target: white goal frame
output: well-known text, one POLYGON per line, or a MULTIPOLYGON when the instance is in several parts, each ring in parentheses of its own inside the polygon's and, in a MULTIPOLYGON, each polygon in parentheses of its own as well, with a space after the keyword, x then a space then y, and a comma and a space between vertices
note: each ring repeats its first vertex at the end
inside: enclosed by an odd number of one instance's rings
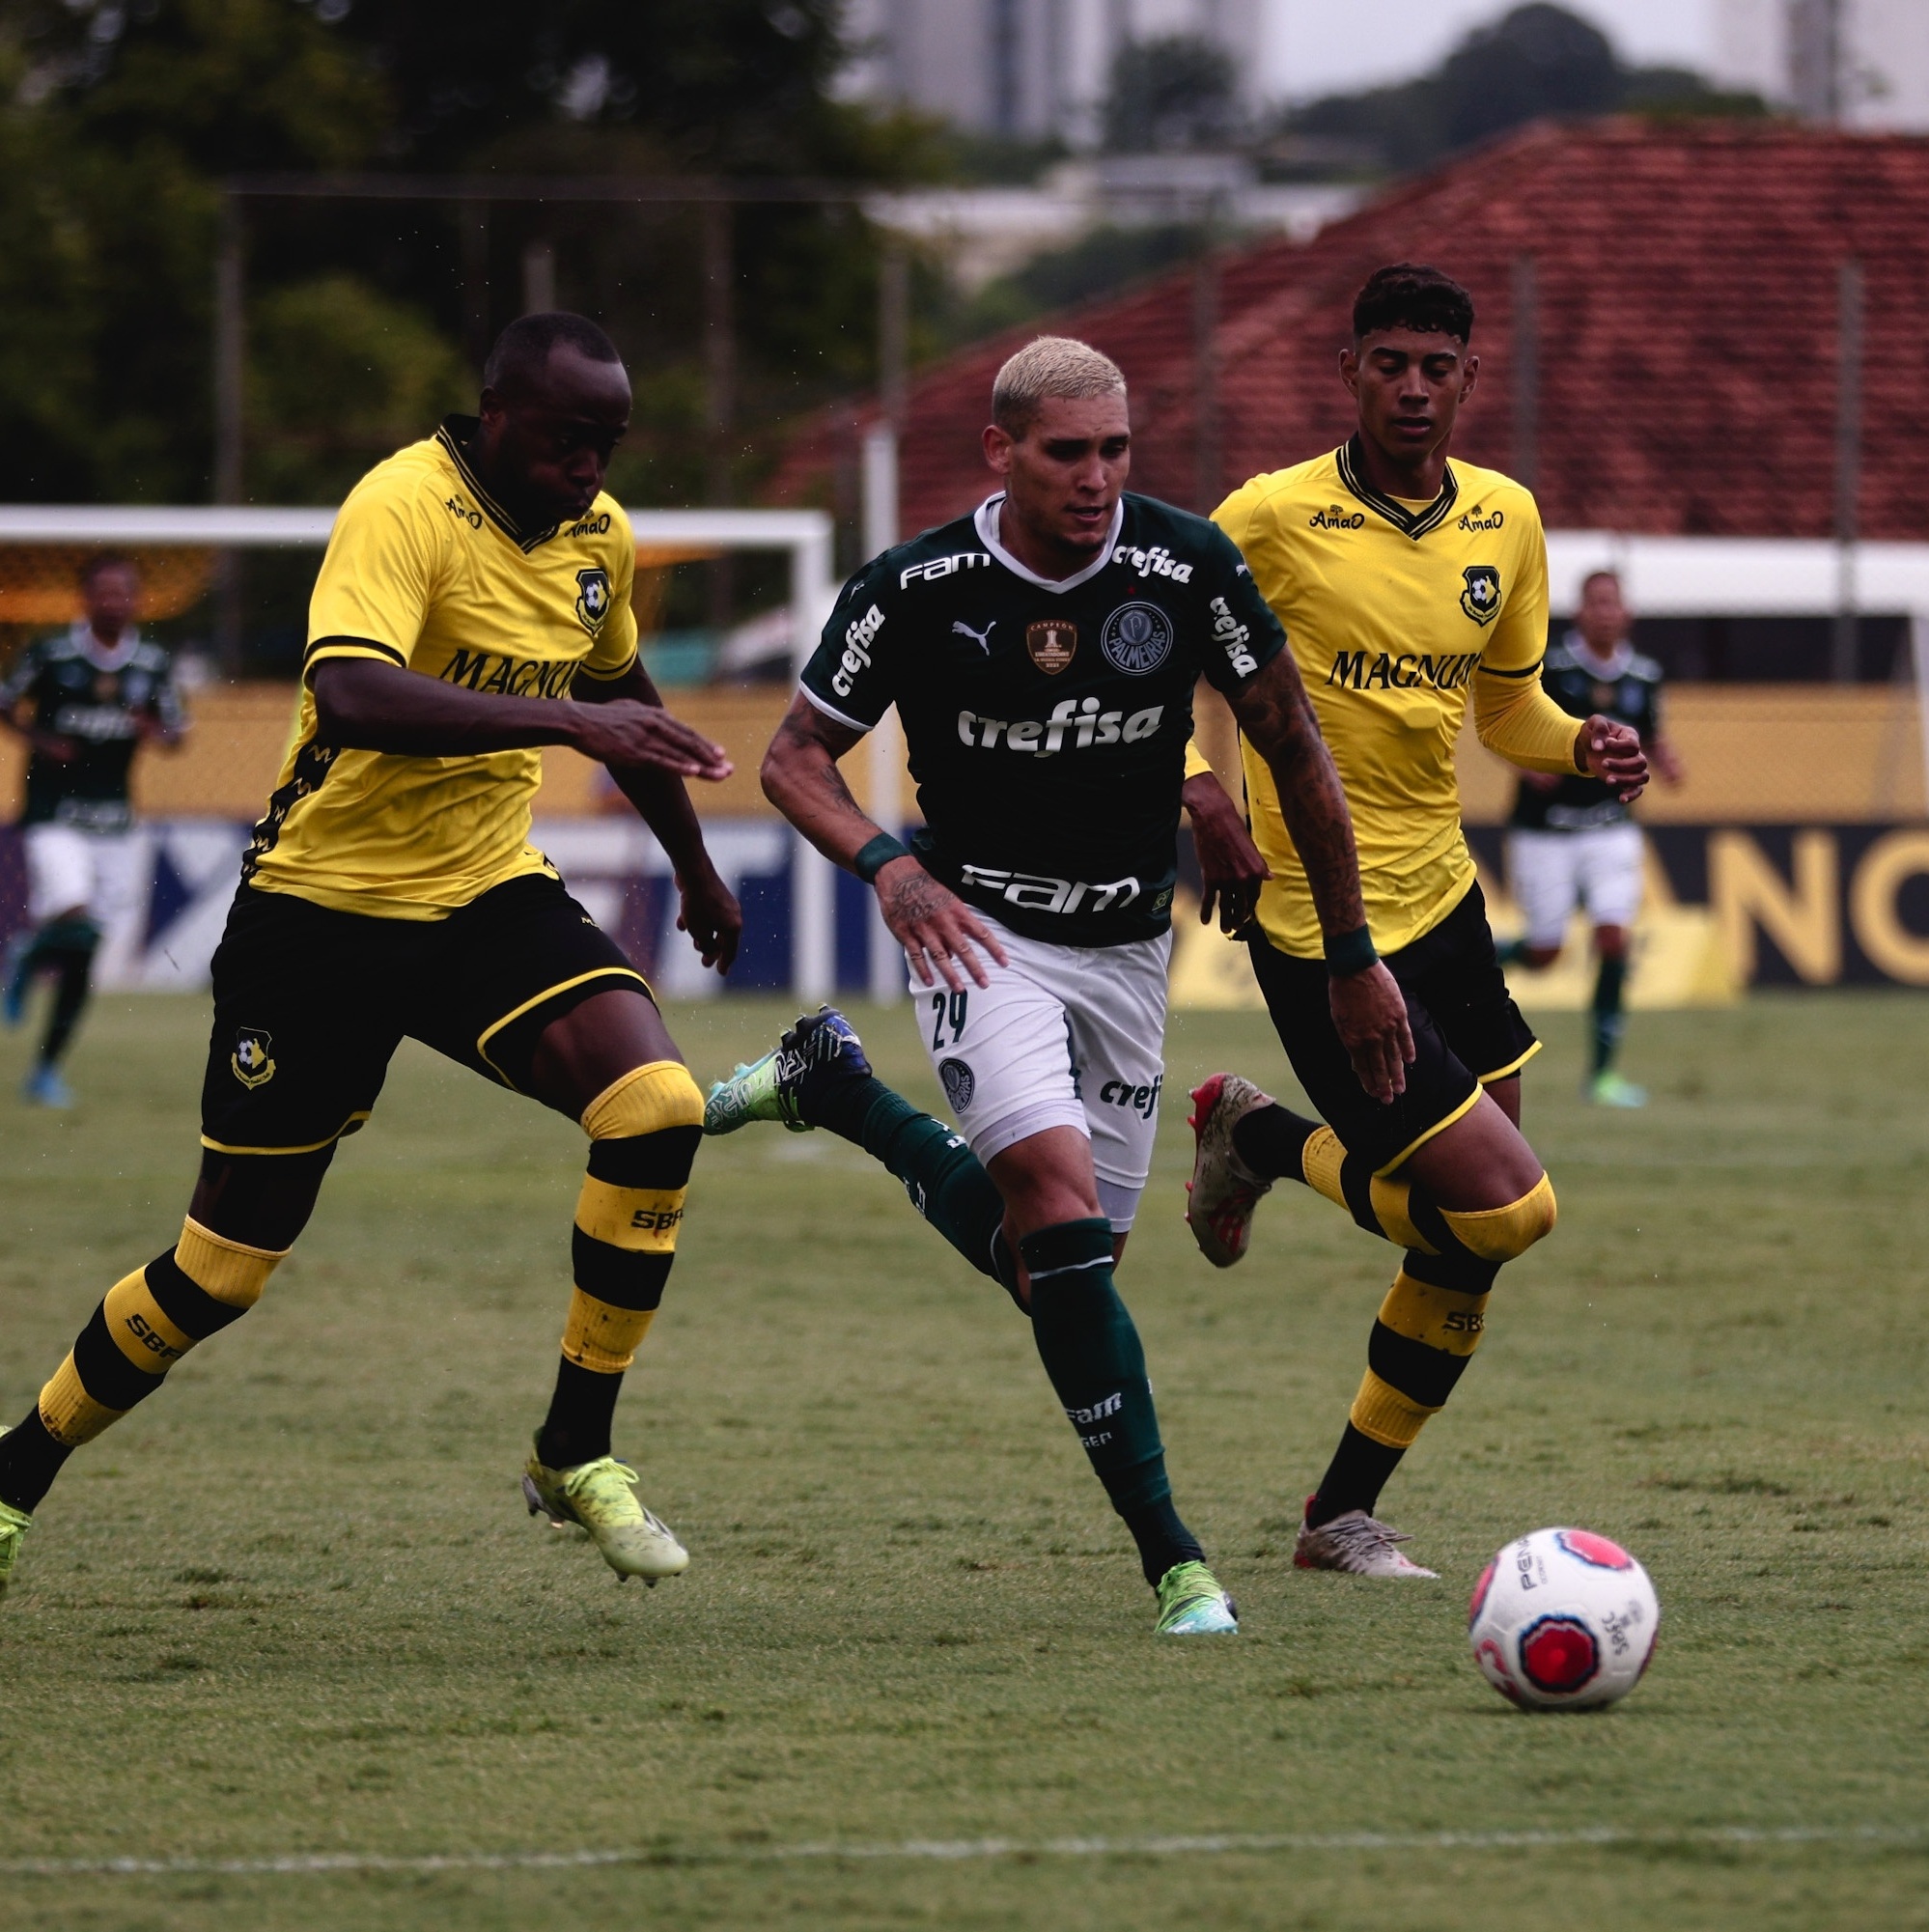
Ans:
MULTIPOLYGON (((332 509, 252 506, 170 507, 0 504, 0 545, 180 546, 211 548, 322 548, 327 543, 337 513, 332 509)), ((800 673, 835 598, 832 518, 821 510, 691 509, 630 509, 628 513, 638 545, 785 552, 789 556, 794 669, 800 673)), ((829 998, 836 989, 835 868, 801 838, 793 834, 791 960, 793 992, 805 1002, 829 998)), ((880 918, 871 919, 868 968, 873 991, 885 998, 903 994, 901 956, 880 918)), ((874 794, 889 800, 898 793, 897 733, 881 730, 870 734, 871 779, 874 794)))

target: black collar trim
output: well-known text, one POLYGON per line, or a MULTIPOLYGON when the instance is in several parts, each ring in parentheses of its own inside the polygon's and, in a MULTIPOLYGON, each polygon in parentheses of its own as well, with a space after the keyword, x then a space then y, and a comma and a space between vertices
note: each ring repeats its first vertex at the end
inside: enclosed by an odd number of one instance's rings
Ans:
POLYGON ((467 448, 481 428, 478 417, 453 414, 443 419, 434 438, 444 448, 481 510, 525 555, 555 536, 561 524, 556 522, 535 533, 525 533, 513 517, 483 486, 468 457, 467 448))
POLYGON ((1379 491, 1365 481, 1359 458, 1359 438, 1357 434, 1335 453, 1341 481, 1350 493, 1415 542, 1440 525, 1452 511, 1459 493, 1457 479, 1450 465, 1444 465, 1441 489, 1431 504, 1417 514, 1409 511, 1401 502, 1379 491))

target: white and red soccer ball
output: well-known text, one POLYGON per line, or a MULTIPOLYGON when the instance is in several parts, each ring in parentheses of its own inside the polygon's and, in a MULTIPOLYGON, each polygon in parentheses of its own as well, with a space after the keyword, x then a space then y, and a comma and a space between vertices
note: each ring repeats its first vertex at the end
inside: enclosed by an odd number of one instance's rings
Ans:
POLYGON ((1478 1667, 1499 1693, 1524 1709, 1597 1708, 1617 1701, 1637 1684, 1653 1654, 1661 1606, 1643 1566, 1616 1543, 1592 1531, 1550 1526, 1502 1547, 1481 1575, 1469 1605, 1469 1639, 1478 1667))

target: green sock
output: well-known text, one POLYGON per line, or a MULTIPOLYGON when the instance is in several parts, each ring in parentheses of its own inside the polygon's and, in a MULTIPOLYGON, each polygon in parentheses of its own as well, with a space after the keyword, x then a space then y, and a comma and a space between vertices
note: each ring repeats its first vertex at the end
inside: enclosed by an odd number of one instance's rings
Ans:
POLYGON ((1592 1073, 1597 1076, 1610 1069, 1619 1047, 1624 1029, 1623 1003, 1627 966, 1625 958, 1603 956, 1600 961, 1592 1006, 1592 1073))
POLYGON ((1175 1561, 1199 1559, 1199 1548, 1169 1506, 1170 1488, 1140 1339, 1112 1279, 1112 1232, 1108 1220, 1101 1218, 1059 1223, 1025 1236, 1019 1246, 1031 1280, 1034 1336, 1046 1372, 1114 1507, 1136 1538, 1148 1581, 1155 1582, 1175 1561))
POLYGON ((834 1091, 834 1117, 822 1118, 820 1124, 859 1145, 905 1185, 912 1206, 972 1267, 1005 1288, 1022 1311, 1014 1258, 1001 1231, 1005 1208, 994 1185, 961 1135, 874 1078, 863 1081, 839 1082, 834 1091))

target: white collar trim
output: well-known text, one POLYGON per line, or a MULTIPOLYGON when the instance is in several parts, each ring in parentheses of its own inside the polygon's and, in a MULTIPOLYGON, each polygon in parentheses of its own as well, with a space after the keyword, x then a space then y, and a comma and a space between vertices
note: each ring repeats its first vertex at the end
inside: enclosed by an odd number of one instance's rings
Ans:
POLYGON ((83 618, 74 623, 70 633, 90 663, 100 673, 109 674, 125 669, 131 661, 141 643, 140 633, 135 626, 126 627, 114 649, 104 649, 96 636, 88 620, 83 618))
POLYGON ((1567 638, 1568 649, 1580 665, 1602 682, 1611 682, 1625 674, 1632 662, 1635 655, 1631 641, 1626 638, 1619 640, 1609 658, 1605 661, 1596 658, 1579 628, 1570 630, 1567 638))
POLYGON ((1069 578, 1051 579, 1039 575, 1013 556, 999 541, 999 507, 1005 499, 1005 492, 999 491, 987 498, 974 512, 974 528, 991 554, 1009 571, 1030 585, 1057 594, 1068 592, 1092 579, 1110 562, 1123 527, 1124 502, 1122 494, 1104 544, 1093 562, 1069 578))

